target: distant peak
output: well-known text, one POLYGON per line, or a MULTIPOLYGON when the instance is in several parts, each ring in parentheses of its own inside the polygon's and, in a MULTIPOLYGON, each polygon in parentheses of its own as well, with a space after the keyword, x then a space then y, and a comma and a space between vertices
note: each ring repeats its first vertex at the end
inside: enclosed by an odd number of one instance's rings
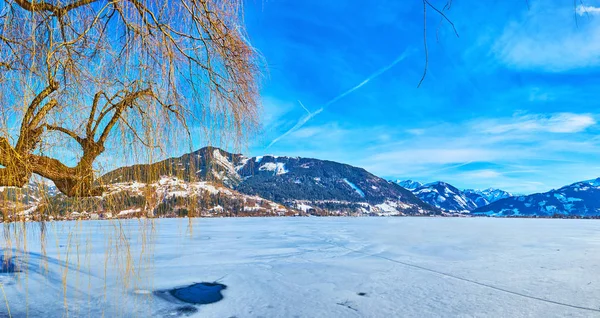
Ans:
POLYGON ((592 179, 585 181, 584 182, 594 186, 600 186, 600 177, 599 178, 593 179, 592 179))
POLYGON ((212 146, 205 146, 201 148, 200 148, 195 151, 193 151, 194 154, 203 153, 211 153, 215 150, 222 151, 224 152, 225 151, 220 148, 212 146))
POLYGON ((191 153, 191 154, 196 155, 207 154, 214 155, 216 150, 217 151, 224 156, 228 157, 235 156, 243 156, 243 154, 239 153, 230 152, 219 147, 213 146, 205 146, 201 148, 191 153))
POLYGON ((442 186, 449 186, 449 184, 443 181, 437 181, 433 182, 425 184, 425 186, 433 186, 437 185, 442 186))
POLYGON ((406 189, 411 190, 413 190, 422 186, 423 184, 417 181, 411 180, 410 179, 406 180, 399 180, 399 179, 395 181, 395 183, 406 189))

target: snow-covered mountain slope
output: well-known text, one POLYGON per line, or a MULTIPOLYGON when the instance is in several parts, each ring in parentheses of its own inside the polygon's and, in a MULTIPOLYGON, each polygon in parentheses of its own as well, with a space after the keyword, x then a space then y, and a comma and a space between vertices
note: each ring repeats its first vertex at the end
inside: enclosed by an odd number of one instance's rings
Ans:
POLYGON ((423 186, 423 183, 417 181, 409 180, 396 180, 395 182, 399 185, 406 189, 411 190, 413 190, 422 186, 423 186))
POLYGON ((259 197, 243 194, 224 186, 204 181, 189 182, 175 177, 164 176, 152 183, 122 182, 108 185, 108 189, 102 197, 70 199, 61 194, 51 198, 45 209, 54 215, 70 216, 74 213, 79 214, 96 214, 109 217, 153 216, 158 217, 181 216, 257 216, 290 215, 298 214, 298 211, 259 197))
POLYGON ((413 193, 422 200, 443 210, 451 212, 467 212, 477 208, 476 203, 461 191, 448 183, 440 181, 426 184, 413 190, 413 193))
POLYGON ((220 149, 207 147, 178 158, 173 158, 149 165, 139 165, 117 169, 103 176, 101 180, 106 184, 121 182, 154 182, 161 176, 175 176, 188 182, 201 181, 215 181, 245 194, 258 196, 293 208, 300 207, 306 210, 320 210, 383 214, 423 214, 438 213, 437 209, 424 203, 409 191, 396 184, 377 177, 363 169, 335 162, 315 159, 294 157, 279 157, 270 155, 248 158, 240 154, 231 154, 220 149))
POLYGON ((463 190, 463 195, 474 203, 476 207, 480 207, 488 205, 490 203, 485 196, 483 196, 475 191, 467 190, 463 190))
POLYGON ((186 181, 213 181, 224 184, 228 186, 233 186, 240 182, 242 179, 238 172, 247 162, 249 159, 240 154, 232 154, 215 147, 204 147, 194 152, 175 158, 171 158, 158 162, 150 164, 141 164, 119 168, 108 173, 101 177, 101 183, 106 184, 111 184, 120 182, 135 181, 146 183, 152 183, 157 181, 163 176, 174 176, 186 181))
POLYGON ((405 188, 410 190, 418 197, 425 202, 449 212, 466 212, 489 204, 498 200, 513 196, 509 193, 502 190, 490 188, 483 190, 472 190, 474 189, 461 190, 445 182, 440 181, 427 184, 423 184, 417 181, 409 180, 397 180, 396 183, 405 188))
POLYGON ((463 190, 463 193, 474 201, 475 201, 478 207, 481 207, 486 205, 497 201, 503 199, 514 196, 512 194, 506 191, 499 189, 490 188, 483 190, 469 189, 463 190))
POLYGON ((39 204, 46 199, 57 194, 58 192, 57 188, 53 185, 42 182, 32 181, 22 188, 14 187, 0 187, 0 210, 2 217, 8 220, 13 220, 22 218, 26 219, 27 215, 36 210, 39 204))
POLYGON ((541 193, 524 196, 516 196, 502 199, 491 204, 474 210, 472 213, 479 215, 504 216, 600 216, 600 178, 597 179, 579 182, 554 190, 545 193, 541 193))
POLYGON ((361 168, 335 162, 308 158, 289 157, 263 156, 249 159, 243 168, 238 171, 243 180, 234 188, 240 192, 258 195, 265 198, 291 206, 301 205, 328 210, 349 210, 363 213, 392 214, 417 214, 436 213, 435 208, 424 203, 414 196, 411 192, 392 182, 387 181, 372 174, 361 168))

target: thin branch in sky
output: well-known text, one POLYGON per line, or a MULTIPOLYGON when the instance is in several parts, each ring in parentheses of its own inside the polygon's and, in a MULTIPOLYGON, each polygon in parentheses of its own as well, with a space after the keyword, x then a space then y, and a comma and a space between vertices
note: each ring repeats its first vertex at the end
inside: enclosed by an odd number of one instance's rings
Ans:
POLYGON ((452 26, 452 28, 456 36, 459 37, 459 35, 455 26, 453 22, 447 17, 445 13, 441 11, 434 6, 427 0, 423 0, 425 5, 430 7, 435 11, 452 26))
MULTIPOLYGON (((423 42, 425 53, 425 64, 422 76, 417 87, 420 87, 424 80, 427 74, 429 59, 427 39, 427 8, 428 6, 438 13, 442 19, 447 21, 451 26, 457 38, 459 37, 458 32, 454 24, 447 16, 443 11, 446 9, 449 9, 452 3, 452 0, 448 0, 448 1, 442 10, 440 10, 433 5, 427 0, 423 0, 423 42)), ((439 33, 439 26, 438 31, 439 33)), ((439 42, 439 36, 438 39, 439 42)))
POLYGON ((427 10, 427 4, 425 0, 423 0, 423 28, 424 30, 423 35, 423 39, 425 54, 425 64, 422 76, 417 87, 420 87, 424 80, 427 74, 429 58, 428 56, 427 35, 427 20, 426 16, 427 10))
MULTIPOLYGON (((439 32, 441 28, 444 18, 443 16, 440 16, 440 18, 436 32, 436 40, 439 44, 439 32)), ((450 10, 452 5, 452 0, 448 0, 442 9, 442 12, 450 10)))

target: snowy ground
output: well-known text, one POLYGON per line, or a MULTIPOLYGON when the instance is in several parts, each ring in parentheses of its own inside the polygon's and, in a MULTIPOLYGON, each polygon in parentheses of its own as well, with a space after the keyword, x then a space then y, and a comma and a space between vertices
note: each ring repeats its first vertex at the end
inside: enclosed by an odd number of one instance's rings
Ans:
POLYGON ((135 220, 112 221, 58 222, 49 225, 46 232, 46 259, 39 243, 40 227, 31 223, 26 226, 26 235, 21 235, 22 226, 7 228, 14 239, 1 238, 3 247, 10 243, 18 256, 15 263, 23 272, 0 275, 4 294, 0 291, 0 317, 9 314, 2 298, 5 294, 12 317, 55 317, 72 316, 108 317, 119 316, 134 317, 192 315, 210 317, 600 317, 600 222, 592 220, 561 220, 458 218, 240 218, 234 219, 194 219, 190 225, 187 219, 155 220, 153 224, 135 220), (227 285, 220 302, 188 308, 151 292, 203 282, 216 282, 227 285), (25 244, 28 253, 21 252, 25 244))

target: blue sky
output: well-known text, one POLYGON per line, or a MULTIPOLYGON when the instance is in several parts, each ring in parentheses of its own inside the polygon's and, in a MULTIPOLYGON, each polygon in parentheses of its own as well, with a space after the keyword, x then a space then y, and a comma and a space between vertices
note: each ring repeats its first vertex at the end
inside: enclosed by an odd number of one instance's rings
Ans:
MULTIPOLYGON (((253 0, 245 2, 245 18, 250 40, 263 55, 268 66, 262 92, 263 130, 249 141, 248 152, 252 155, 268 154, 311 157, 338 161, 362 167, 386 179, 408 178, 426 182, 443 180, 464 188, 497 187, 519 193, 537 192, 600 176, 600 101, 597 97, 600 77, 600 1, 586 1, 575 8, 572 1, 477 1, 455 0, 447 14, 457 27, 458 38, 448 23, 440 23, 440 16, 430 9, 428 15, 429 69, 421 88, 417 88, 425 62, 423 43, 423 7, 420 1, 391 1, 253 0)), ((446 2, 432 1, 441 9, 446 2)))

